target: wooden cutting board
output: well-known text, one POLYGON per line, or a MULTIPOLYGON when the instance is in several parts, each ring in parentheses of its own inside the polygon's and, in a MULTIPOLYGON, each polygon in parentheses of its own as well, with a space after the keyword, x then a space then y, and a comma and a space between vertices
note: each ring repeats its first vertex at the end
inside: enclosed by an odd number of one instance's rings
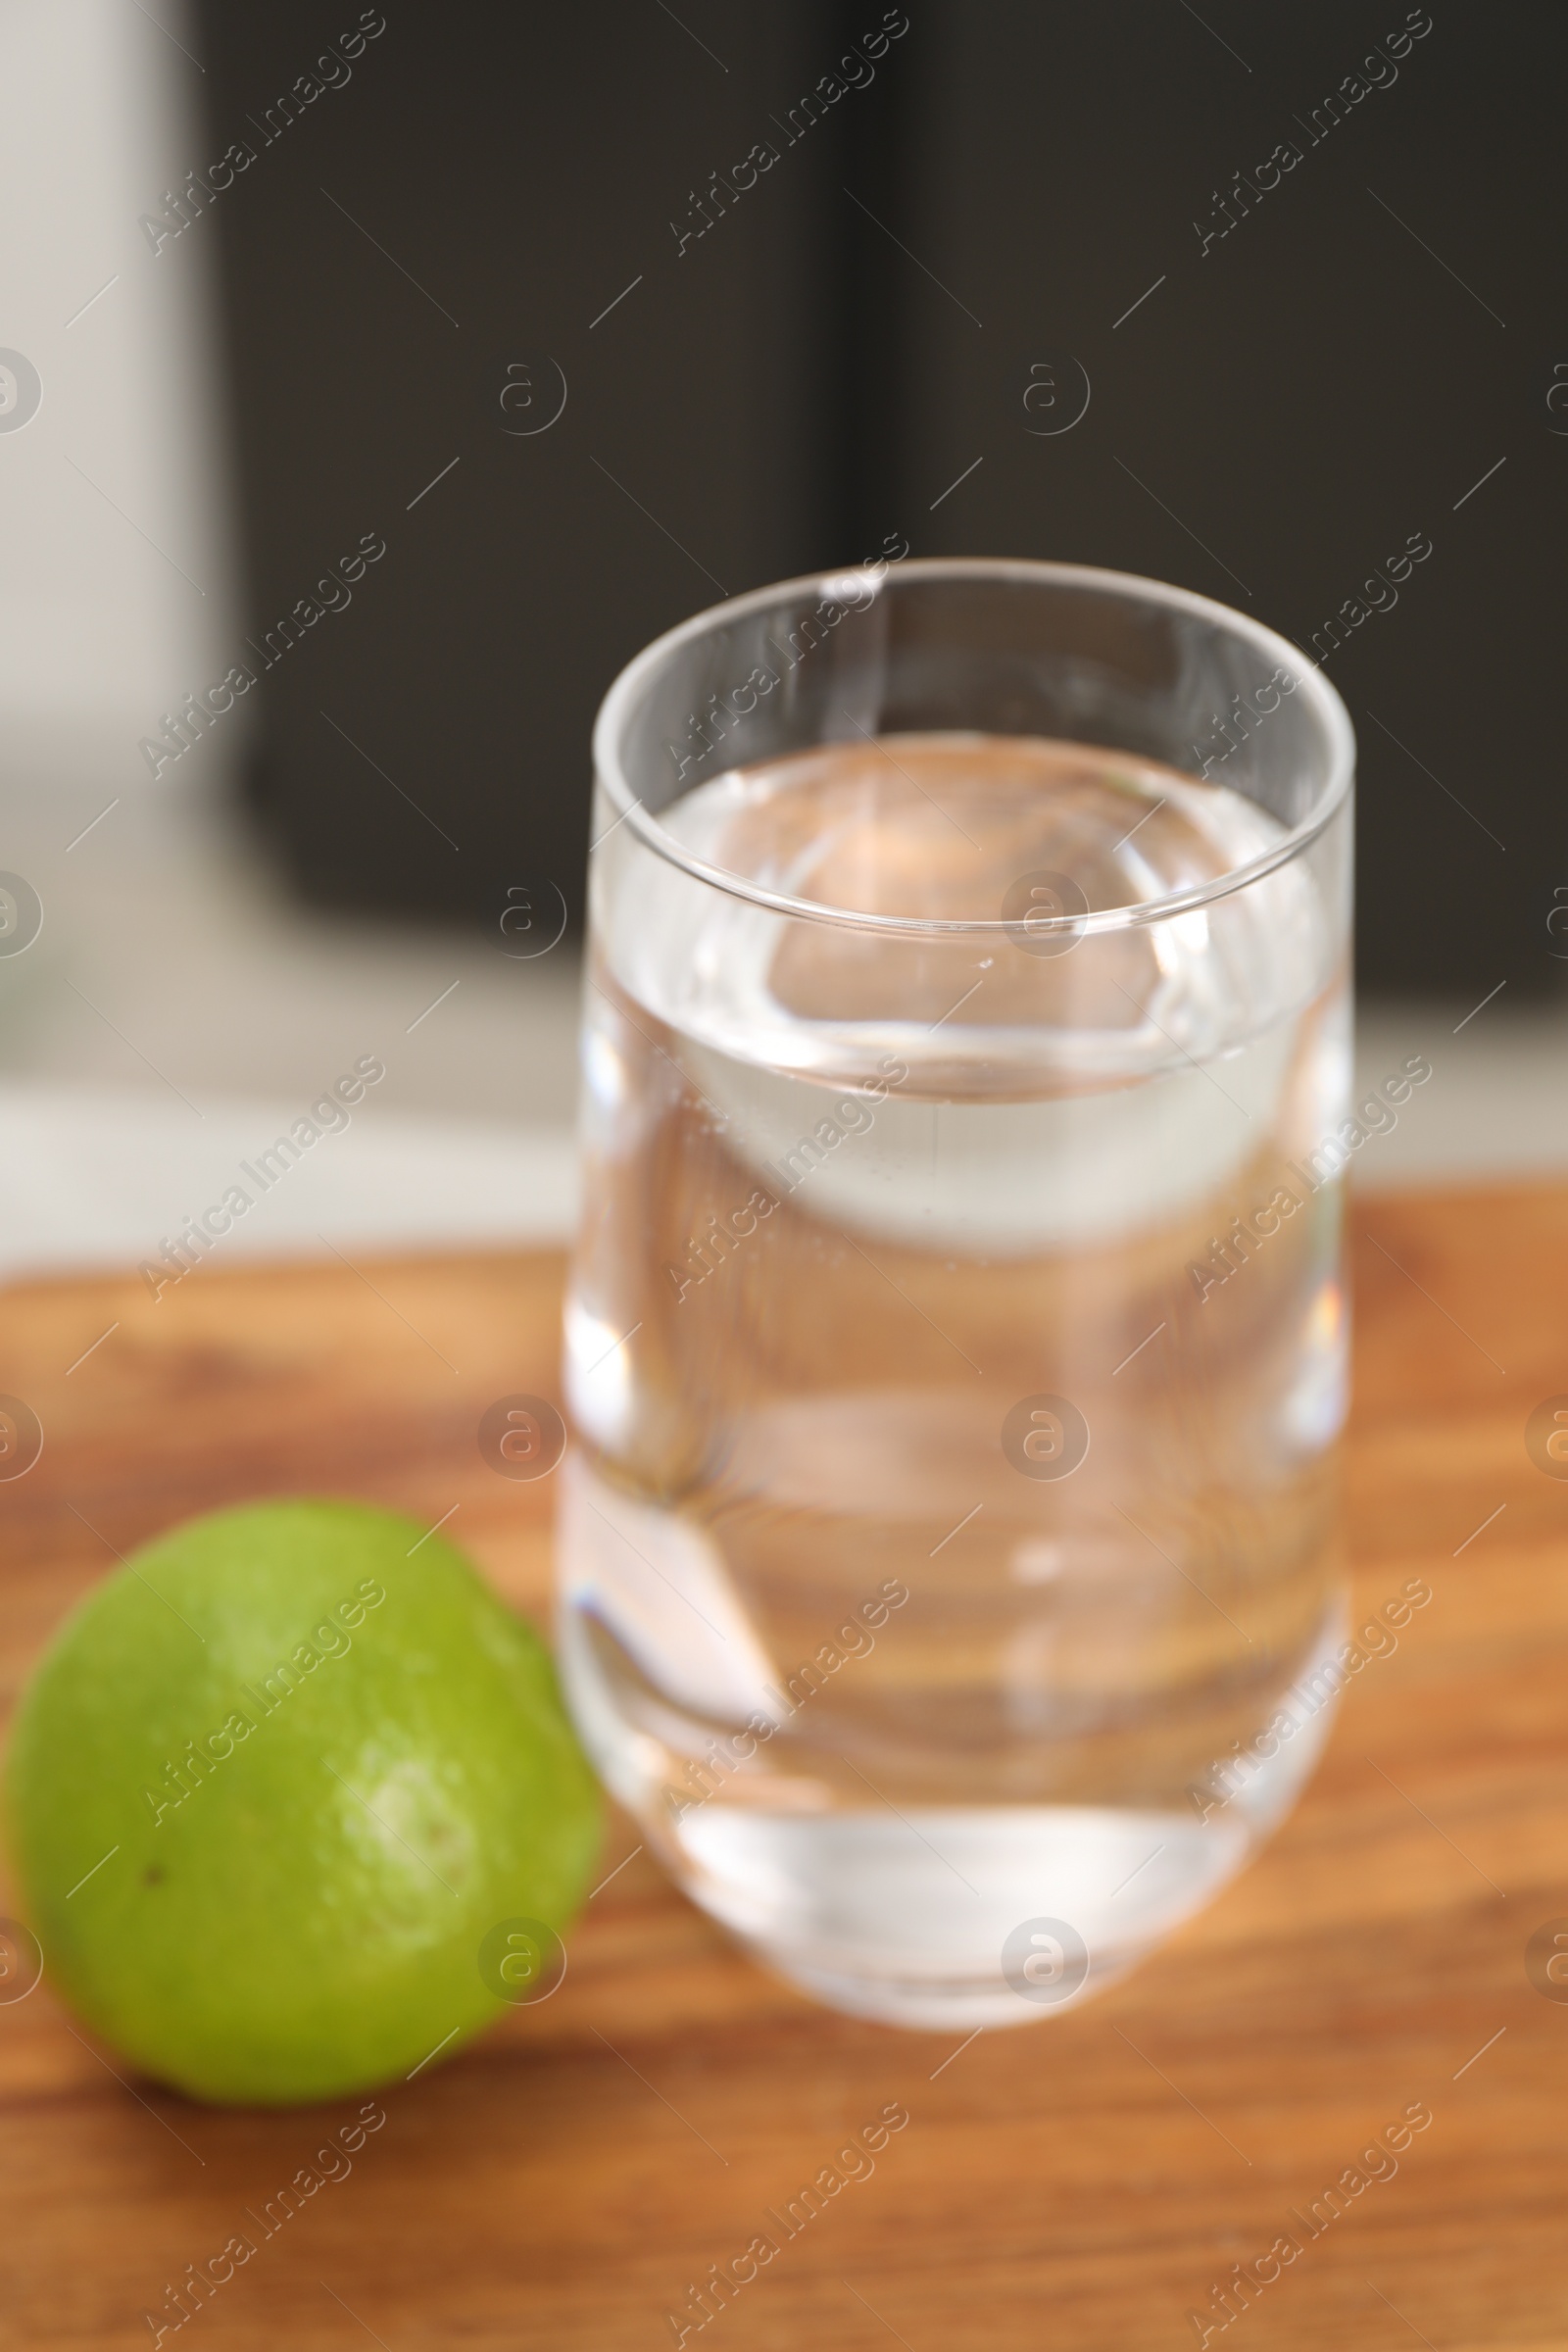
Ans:
MULTIPOLYGON (((687 2346, 1110 2352, 1198 2342, 1190 2318, 1242 2264, 1277 2272, 1211 2344, 1559 2350, 1568 2325, 1568 2009, 1532 1988, 1524 1959, 1531 1934, 1568 1911, 1568 1488, 1534 1467, 1523 1441, 1531 1409, 1568 1386, 1568 1191, 1377 1199, 1356 1220, 1357 1397, 1348 1475, 1350 1547, 1363 1610, 1424 1577, 1435 1598, 1352 1684, 1325 1761, 1295 1817, 1245 1878, 1132 1978, 1079 2011, 968 2041, 893 2032, 821 2013, 762 1974, 668 1886, 618 1820, 560 1993, 384 2096, 385 2122, 180 2331, 213 2347, 547 2347, 554 2352, 652 2352, 713 2263, 730 2264, 790 2199, 866 2125, 895 2105, 909 2119, 687 2346), (1394 2161, 1361 2154, 1412 2106, 1432 2117, 1394 2161)), ((547 1618, 551 1489, 502 1481, 476 1451, 478 1414, 504 1393, 556 1393, 559 1260, 536 1254, 222 1271, 212 1265, 155 1304, 137 1283, 94 1279, 15 1289, 0 1301, 0 1390, 27 1400, 47 1432, 37 1466, 0 1489, 0 1667, 6 1703, 66 1607, 130 1546, 184 1514, 257 1494, 332 1491, 448 1523, 520 1607, 547 1618)), ((0 2343, 22 2347, 146 2345, 167 2286, 221 2252, 360 2104, 276 2115, 205 2110, 137 2079, 83 2037, 45 1987, 1 2010, 0 2343)))

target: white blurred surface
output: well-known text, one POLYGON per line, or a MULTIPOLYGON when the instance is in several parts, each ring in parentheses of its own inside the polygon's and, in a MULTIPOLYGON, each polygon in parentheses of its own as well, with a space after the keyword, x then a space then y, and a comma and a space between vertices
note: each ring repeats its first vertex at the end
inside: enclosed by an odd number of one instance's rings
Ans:
POLYGON ((1411 1185, 1479 1183, 1568 1175, 1568 1008, 1510 1004, 1506 989, 1479 1009, 1461 1002, 1368 1005, 1357 1022, 1356 1101, 1417 1053, 1431 1061, 1434 1075, 1403 1106, 1394 1131, 1370 1138, 1353 1161, 1358 1189, 1385 1190, 1411 1185))
MULTIPOLYGON (((323 1136, 214 1250, 218 1263, 251 1256, 559 1241, 570 1231, 577 1194, 572 1141, 579 966, 564 947, 534 961, 510 960, 501 943, 302 913, 279 894, 244 834, 199 796, 150 808, 139 847, 107 842, 105 825, 68 854, 57 837, 61 798, 51 793, 33 810, 38 831, 14 860, 44 898, 45 928, 25 955, 0 959, 0 1276, 86 1266, 131 1268, 209 1205, 362 1054, 380 1057, 388 1074, 356 1105, 349 1128, 323 1136)), ((1568 1014, 1507 1005, 1506 991, 1482 1009, 1427 1004, 1367 1008, 1357 1029, 1357 1100, 1418 1054, 1434 1074, 1354 1155, 1353 1180, 1361 1190, 1568 1173, 1568 1014)))
POLYGON ((529 961, 505 953, 517 943, 302 912, 285 898, 238 820, 196 784, 160 786, 118 836, 109 817, 70 850, 65 845, 93 796, 58 787, 11 803, 0 864, 26 875, 44 904, 43 929, 24 954, 0 956, 0 1279, 85 1266, 132 1269, 210 1205, 335 1082, 366 1055, 386 1065, 340 1130, 322 1135, 213 1250, 215 1263, 250 1256, 530 1243, 563 1238, 574 1215, 573 1119, 578 965, 564 946, 529 961))
MULTIPOLYGON (((99 784, 57 785, 0 805, 0 865, 27 874, 44 902, 44 929, 24 955, 0 956, 0 1276, 89 1266, 131 1269, 223 1194, 241 1157, 252 1161, 362 1054, 380 1057, 388 1073, 355 1108, 350 1129, 325 1136, 225 1237, 214 1258, 555 1241, 569 1232, 577 1190, 572 1150, 579 965, 564 945, 530 961, 512 958, 506 941, 302 911, 282 893, 237 815, 197 778, 166 781, 67 848, 101 804, 99 784)), ((1357 1034, 1357 1101, 1418 1054, 1434 1073, 1352 1159, 1358 1189, 1568 1173, 1568 1013, 1510 1005, 1506 990, 1481 1008, 1426 1003, 1364 1009, 1357 1034)))
POLYGON ((210 1261, 220 1266, 243 1258, 319 1256, 329 1253, 554 1242, 570 1230, 576 1192, 572 1140, 565 1130, 531 1131, 443 1117, 432 1121, 380 1113, 373 1090, 355 1107, 350 1127, 323 1134, 262 1192, 253 1175, 258 1161, 308 1108, 308 1102, 209 1098, 199 1134, 178 1134, 151 1091, 13 1082, 0 1087, 0 1122, 12 1180, 0 1273, 11 1280, 78 1266, 128 1270, 157 1260, 186 1215, 199 1217, 238 1185, 254 1203, 211 1249, 210 1261))

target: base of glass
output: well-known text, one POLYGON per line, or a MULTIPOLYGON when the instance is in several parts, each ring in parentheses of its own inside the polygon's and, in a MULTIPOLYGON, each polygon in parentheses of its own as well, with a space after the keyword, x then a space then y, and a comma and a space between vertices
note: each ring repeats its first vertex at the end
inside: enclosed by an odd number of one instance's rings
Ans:
POLYGON ((838 1974, 798 1964, 793 1951, 748 1943, 760 1964, 818 2003, 850 2016, 896 2028, 936 2033, 1027 2026, 1080 2004, 1130 1969, 1141 1955, 1131 1955, 1120 1968, 1096 1968, 1078 1991, 1051 2007, 1030 2005, 1007 1986, 997 1982, 964 1984, 956 1980, 940 1984, 906 1981, 889 1976, 838 1974))
MULTIPOLYGON (((1113 1983, 1219 1893, 1283 1818, 1311 1772, 1333 1720, 1332 1681, 1287 1740, 1252 1760, 1230 1793, 1199 1808, 1004 1804, 911 1808, 823 1805, 813 1783, 736 1772, 709 1797, 676 1797, 667 1774, 671 1750, 627 1722, 600 1666, 591 1630, 569 1609, 563 1615, 563 1666, 574 1717, 610 1789, 644 1825, 651 1844, 691 1898, 745 1943, 763 1964, 815 1999, 851 2015, 916 2030, 960 2031, 1034 2023, 1077 2005, 1113 1983)), ((1342 1632, 1338 1601, 1327 1615, 1312 1665, 1296 1689, 1324 1682, 1342 1632)), ((688 1754, 703 1754, 703 1734, 693 1724, 688 1754)))
POLYGON ((923 2031, 1027 2025, 1074 2007, 1119 1978, 1218 1891, 1246 1860, 1255 1841, 1242 1819, 1201 1824, 1193 1815, 1098 1807, 938 1808, 899 1815, 886 1808, 790 1817, 712 1800, 687 1814, 675 1832, 674 1868, 692 1898, 745 1941, 764 1964, 819 2001, 853 2015, 923 2031))

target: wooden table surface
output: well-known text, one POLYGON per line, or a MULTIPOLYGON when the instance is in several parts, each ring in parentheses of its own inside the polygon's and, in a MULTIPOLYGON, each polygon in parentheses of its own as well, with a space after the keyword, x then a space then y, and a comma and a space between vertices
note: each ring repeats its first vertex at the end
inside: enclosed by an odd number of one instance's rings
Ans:
MULTIPOLYGON (((1435 1599, 1350 1687, 1325 1761, 1296 1815, 1242 1881, 1132 1977, 1081 2010, 968 2043, 860 2025, 817 2010, 757 1970, 638 1853, 588 1904, 559 1995, 514 2014, 458 2058, 385 2093, 386 2126, 188 2324, 209 2347, 538 2347, 642 2352, 675 2341, 665 2314, 890 2102, 911 2119, 689 2346, 1115 2351, 1198 2342, 1189 2313, 1289 2231, 1302 2249, 1212 2345, 1560 2349, 1568 2323, 1568 2009, 1533 1989, 1524 1963, 1532 1932, 1568 1911, 1568 1491, 1526 1455, 1528 1414, 1568 1385, 1568 1192, 1377 1198, 1353 1221, 1359 1342, 1348 1504, 1357 1601, 1371 1610, 1420 1575, 1435 1599), (1413 2104, 1433 2121, 1313 2238, 1293 2219, 1413 2104)), ((475 1449, 478 1414, 504 1393, 556 1393, 559 1261, 536 1255, 223 1271, 213 1265, 155 1303, 135 1282, 95 1279, 12 1290, 0 1305, 0 1389, 31 1403, 48 1435, 36 1468, 0 1488, 0 1668, 6 1704, 62 1612, 125 1549, 184 1514, 259 1494, 336 1491, 441 1517, 523 1609, 547 1617, 550 1490, 495 1477, 475 1449)), ((129 2075, 76 2033, 46 1987, 0 2010, 0 2343, 24 2347, 145 2345, 167 2285, 220 2251, 356 2106, 267 2114, 206 2110, 129 2075)), ((638 1843, 617 1819, 604 1872, 638 1843)))

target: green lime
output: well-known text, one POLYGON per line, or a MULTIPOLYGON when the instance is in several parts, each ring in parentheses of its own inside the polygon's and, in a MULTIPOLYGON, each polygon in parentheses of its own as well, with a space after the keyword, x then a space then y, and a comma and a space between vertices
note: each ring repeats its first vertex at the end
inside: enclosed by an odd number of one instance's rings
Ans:
POLYGON ((450 2053, 510 2002, 560 1981, 560 1935, 580 1898, 601 1836, 598 1792, 561 1703, 549 1653, 448 1542, 400 1517, 346 1501, 300 1500, 250 1505, 196 1520, 150 1544, 92 1592, 62 1629, 23 1695, 6 1771, 11 1849, 47 1974, 87 2024, 148 2072, 202 2099, 286 2105, 370 2087, 450 2053))

